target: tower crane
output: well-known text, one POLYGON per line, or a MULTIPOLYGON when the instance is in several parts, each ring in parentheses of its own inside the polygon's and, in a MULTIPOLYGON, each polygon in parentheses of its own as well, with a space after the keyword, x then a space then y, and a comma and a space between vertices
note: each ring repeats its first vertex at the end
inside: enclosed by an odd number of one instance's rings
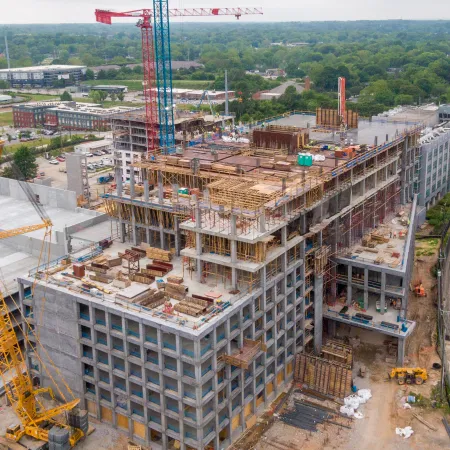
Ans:
MULTIPOLYGON (((23 371, 22 366, 23 356, 5 300, 0 290, 0 357, 1 361, 0 370, 0 375, 6 390, 7 397, 15 412, 20 420, 21 424, 11 426, 6 429, 6 438, 17 442, 23 435, 28 435, 40 440, 49 441, 49 425, 69 429, 70 433, 69 441, 72 447, 84 436, 83 431, 63 423, 55 418, 61 414, 71 411, 81 402, 77 398, 49 410, 45 407, 39 397, 42 393, 47 393, 54 399, 54 395, 51 387, 35 389, 29 373, 23 371), (14 372, 13 378, 9 380, 6 375, 14 372)), ((51 229, 52 223, 41 206, 37 202, 36 198, 26 182, 20 180, 19 182, 44 223, 0 232, 0 239, 14 236, 45 228, 47 230, 51 229)), ((0 141, 0 156, 1 158, 5 141, 0 141)), ((20 173, 12 163, 13 170, 20 173)))
POLYGON ((206 8, 168 9, 168 0, 153 0, 153 9, 146 9, 118 12, 97 9, 95 13, 97 22, 111 24, 113 18, 127 17, 134 18, 140 18, 136 25, 141 28, 142 38, 142 54, 144 78, 143 85, 146 113, 146 128, 148 139, 148 155, 157 150, 156 139, 157 121, 159 125, 159 146, 170 152, 175 142, 174 116, 173 105, 171 57, 169 17, 192 17, 234 15, 238 20, 242 15, 259 14, 264 14, 260 8, 206 8), (153 28, 150 22, 153 17, 153 28))

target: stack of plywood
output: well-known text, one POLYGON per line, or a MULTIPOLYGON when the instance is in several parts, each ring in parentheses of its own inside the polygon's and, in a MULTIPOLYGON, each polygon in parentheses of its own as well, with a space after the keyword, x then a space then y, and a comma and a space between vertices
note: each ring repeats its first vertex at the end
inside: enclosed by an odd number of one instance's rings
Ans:
POLYGON ((146 249, 146 254, 148 258, 168 262, 170 262, 172 258, 170 251, 167 251, 162 249, 151 247, 150 247, 146 249))
POLYGON ((118 266, 121 266, 122 262, 122 258, 118 257, 114 257, 116 258, 110 258, 107 260, 107 264, 109 267, 110 268, 118 266))
POLYGON ((144 284, 151 284, 155 281, 155 277, 142 272, 146 269, 142 269, 142 271, 134 274, 132 273, 129 274, 129 278, 131 281, 138 282, 144 284))
POLYGON ((113 276, 105 274, 97 273, 93 274, 95 275, 89 275, 89 278, 94 281, 97 281, 103 283, 111 283, 113 280, 113 276))

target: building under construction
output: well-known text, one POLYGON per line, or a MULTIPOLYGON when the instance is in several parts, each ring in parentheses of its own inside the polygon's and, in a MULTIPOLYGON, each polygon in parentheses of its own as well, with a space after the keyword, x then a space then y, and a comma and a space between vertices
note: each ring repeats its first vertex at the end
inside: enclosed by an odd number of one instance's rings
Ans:
MULTIPOLYGON (((122 165, 116 166, 117 191, 105 196, 105 206, 119 237, 82 253, 72 254, 20 279, 22 303, 45 323, 55 323, 46 351, 72 369, 71 388, 93 416, 127 432, 132 439, 157 449, 224 449, 255 423, 257 417, 293 379, 295 355, 302 352, 321 354, 324 331, 331 337, 345 325, 387 335, 397 342, 399 365, 403 362, 405 341, 416 325, 406 319, 409 279, 413 257, 416 198, 413 191, 415 159, 420 128, 408 128, 380 145, 360 144, 338 149, 328 140, 320 142, 312 129, 309 136, 316 144, 304 143, 307 158, 301 159, 284 145, 269 149, 237 142, 209 141, 184 149, 175 155, 156 154, 131 164, 128 183, 123 182, 122 165), (37 279, 33 298, 24 298, 23 291, 37 279)), ((123 139, 139 139, 139 132, 114 135, 116 148, 120 151, 123 139)))

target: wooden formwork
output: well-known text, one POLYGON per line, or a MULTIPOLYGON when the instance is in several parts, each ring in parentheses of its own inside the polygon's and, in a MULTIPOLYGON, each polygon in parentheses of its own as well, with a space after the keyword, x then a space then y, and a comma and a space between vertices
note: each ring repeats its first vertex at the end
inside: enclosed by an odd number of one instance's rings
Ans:
POLYGON ((336 362, 310 355, 302 354, 298 354, 296 358, 294 376, 296 382, 305 384, 311 389, 327 395, 343 398, 351 394, 352 378, 352 371, 349 365, 336 362))
POLYGON ((353 351, 352 347, 341 342, 336 340, 328 339, 322 347, 322 355, 324 359, 330 360, 338 362, 352 366, 353 362, 353 351))

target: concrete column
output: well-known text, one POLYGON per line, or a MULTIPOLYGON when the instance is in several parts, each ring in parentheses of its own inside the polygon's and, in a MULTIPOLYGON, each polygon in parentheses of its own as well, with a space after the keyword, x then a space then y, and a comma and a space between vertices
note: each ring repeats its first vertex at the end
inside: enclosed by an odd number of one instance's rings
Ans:
POLYGON ((366 267, 364 270, 364 309, 367 310, 368 308, 368 301, 369 300, 368 287, 369 271, 366 267))
POLYGON ((144 186, 144 200, 145 202, 149 202, 149 185, 148 180, 144 180, 143 184, 144 186))
POLYGON ((175 252, 176 256, 180 256, 181 244, 180 239, 181 241, 181 235, 179 227, 179 219, 176 215, 174 218, 175 243, 175 252))
POLYGON ((201 211, 199 207, 196 207, 195 210, 195 219, 197 229, 202 227, 201 220, 201 211))
POLYGON ((230 240, 231 254, 231 261, 232 263, 236 263, 237 261, 237 241, 235 240, 230 240))
POLYGON ((115 171, 116 190, 117 194, 119 197, 122 196, 123 190, 123 185, 122 170, 119 168, 118 167, 115 171))
POLYGON ((232 236, 236 236, 237 232, 237 216, 233 214, 231 216, 231 234, 232 236))
POLYGON ((397 361, 397 365, 398 367, 402 367, 404 363, 405 342, 406 339, 400 339, 399 337, 398 342, 398 346, 397 361))
POLYGON ((352 299, 352 266, 350 265, 348 265, 347 272, 347 300, 346 305, 349 306, 351 305, 352 299))
POLYGON ((146 230, 146 241, 148 245, 151 245, 151 236, 149 227, 146 227, 145 232, 146 230))
POLYGON ((237 288, 237 269, 234 267, 233 267, 231 272, 232 276, 232 290, 236 290, 237 288))
POLYGON ((131 167, 130 170, 130 195, 131 199, 134 199, 135 197, 135 182, 134 167, 131 167))
POLYGON ((287 228, 285 225, 282 229, 281 227, 281 244, 283 247, 286 246, 287 242, 287 228))
POLYGON ((161 223, 159 227, 160 229, 160 240, 161 246, 160 244, 161 249, 165 249, 166 245, 165 244, 165 236, 164 229, 162 224, 161 223))
POLYGON ((381 272, 381 287, 380 304, 380 308, 381 314, 384 314, 385 312, 385 299, 386 279, 386 274, 385 272, 381 272))
POLYGON ((263 233, 266 231, 266 224, 265 211, 263 211, 261 215, 259 217, 259 230, 262 234, 263 233))
POLYGON ((320 354, 322 345, 322 339, 323 317, 323 275, 316 275, 314 279, 314 349, 316 354, 320 354))

